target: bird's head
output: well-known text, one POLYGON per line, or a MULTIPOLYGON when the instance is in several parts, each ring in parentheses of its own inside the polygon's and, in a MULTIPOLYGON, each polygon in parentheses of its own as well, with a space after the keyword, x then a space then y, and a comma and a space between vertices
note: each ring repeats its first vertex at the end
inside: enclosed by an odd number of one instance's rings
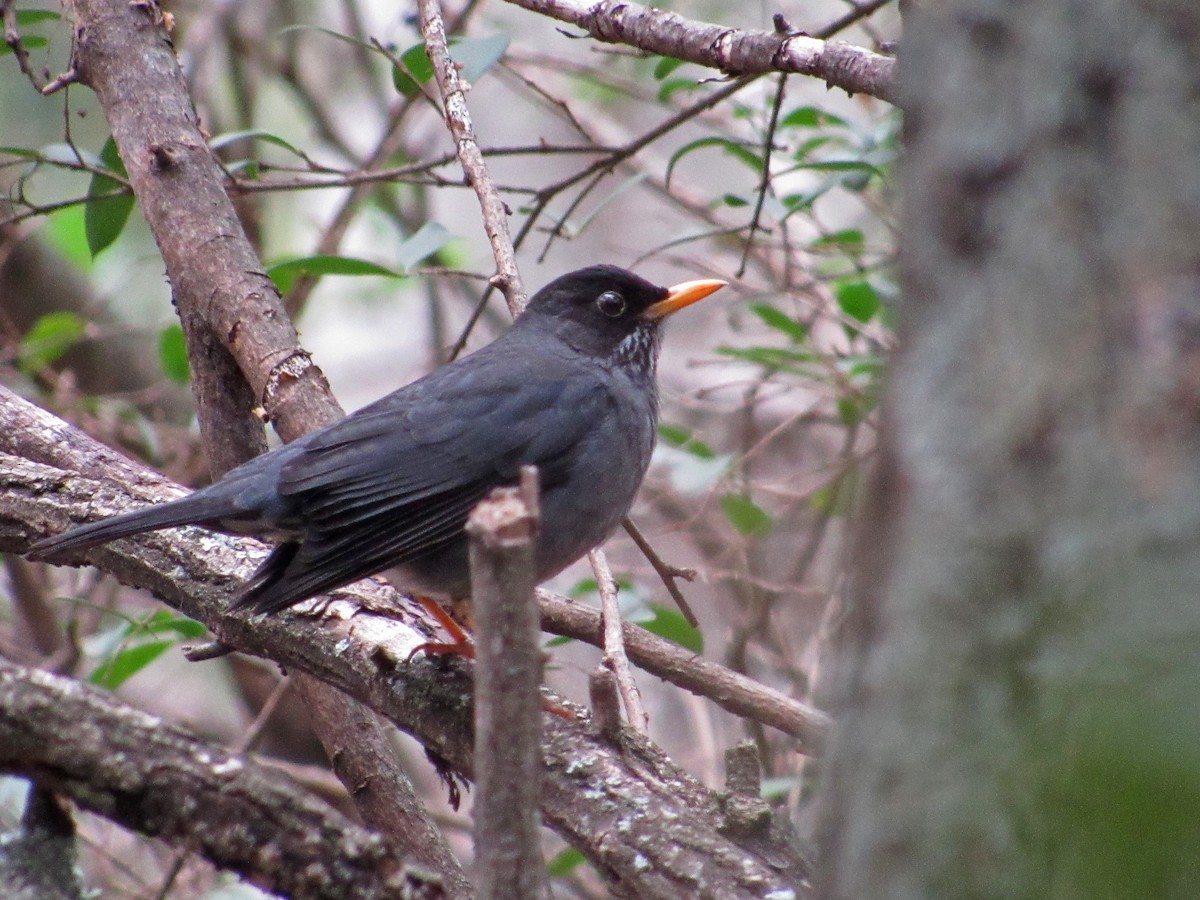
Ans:
POLYGON ((668 288, 660 287, 624 269, 609 265, 595 265, 572 272, 555 279, 535 294, 518 322, 524 327, 550 328, 576 351, 621 366, 653 373, 657 358, 661 324, 668 316, 700 300, 726 285, 724 281, 709 279, 689 281, 668 288))

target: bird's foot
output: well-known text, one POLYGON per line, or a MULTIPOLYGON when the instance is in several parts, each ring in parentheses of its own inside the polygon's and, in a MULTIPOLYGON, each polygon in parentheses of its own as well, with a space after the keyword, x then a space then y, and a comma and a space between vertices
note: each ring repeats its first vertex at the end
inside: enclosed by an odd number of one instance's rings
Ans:
POLYGON ((406 661, 410 661, 418 653, 442 656, 459 656, 474 659, 475 654, 473 641, 468 633, 453 618, 438 601, 425 595, 415 594, 413 596, 450 636, 450 641, 431 641, 422 643, 411 651, 406 661))

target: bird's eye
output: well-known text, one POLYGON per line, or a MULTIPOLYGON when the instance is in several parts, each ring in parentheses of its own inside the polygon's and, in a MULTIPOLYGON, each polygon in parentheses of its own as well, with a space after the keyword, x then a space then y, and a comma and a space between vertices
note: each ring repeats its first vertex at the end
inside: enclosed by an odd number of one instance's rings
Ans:
POLYGON ((624 298, 619 293, 612 291, 606 291, 597 298, 596 303, 600 311, 607 316, 615 318, 623 314, 626 309, 626 303, 624 298))

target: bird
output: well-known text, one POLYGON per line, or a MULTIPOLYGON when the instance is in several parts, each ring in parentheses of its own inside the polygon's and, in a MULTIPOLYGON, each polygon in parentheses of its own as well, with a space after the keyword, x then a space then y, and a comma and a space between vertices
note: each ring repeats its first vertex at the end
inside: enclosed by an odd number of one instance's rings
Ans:
POLYGON ((558 277, 542 288, 503 334, 485 347, 439 368, 330 425, 252 459, 183 498, 83 525, 32 544, 26 556, 43 560, 150 531, 189 524, 276 542, 272 551, 235 594, 231 608, 269 615, 362 578, 390 570, 396 587, 418 597, 454 636, 455 646, 467 640, 440 607, 470 598, 470 576, 465 522, 472 509, 496 487, 517 485, 522 466, 537 466, 541 523, 533 550, 538 584, 551 578, 607 539, 630 509, 648 467, 657 434, 658 404, 656 373, 664 319, 727 285, 723 280, 699 278, 664 288, 615 265, 593 265, 558 277))

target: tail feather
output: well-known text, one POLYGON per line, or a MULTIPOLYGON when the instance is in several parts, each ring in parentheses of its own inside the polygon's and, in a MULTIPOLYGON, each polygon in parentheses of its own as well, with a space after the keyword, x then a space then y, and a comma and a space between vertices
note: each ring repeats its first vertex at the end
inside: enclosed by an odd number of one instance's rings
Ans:
POLYGON ((171 502, 86 524, 66 532, 37 541, 30 548, 26 555, 29 559, 40 560, 66 552, 80 550, 129 536, 170 527, 191 524, 215 524, 221 517, 233 514, 229 501, 222 498, 195 494, 171 502))

